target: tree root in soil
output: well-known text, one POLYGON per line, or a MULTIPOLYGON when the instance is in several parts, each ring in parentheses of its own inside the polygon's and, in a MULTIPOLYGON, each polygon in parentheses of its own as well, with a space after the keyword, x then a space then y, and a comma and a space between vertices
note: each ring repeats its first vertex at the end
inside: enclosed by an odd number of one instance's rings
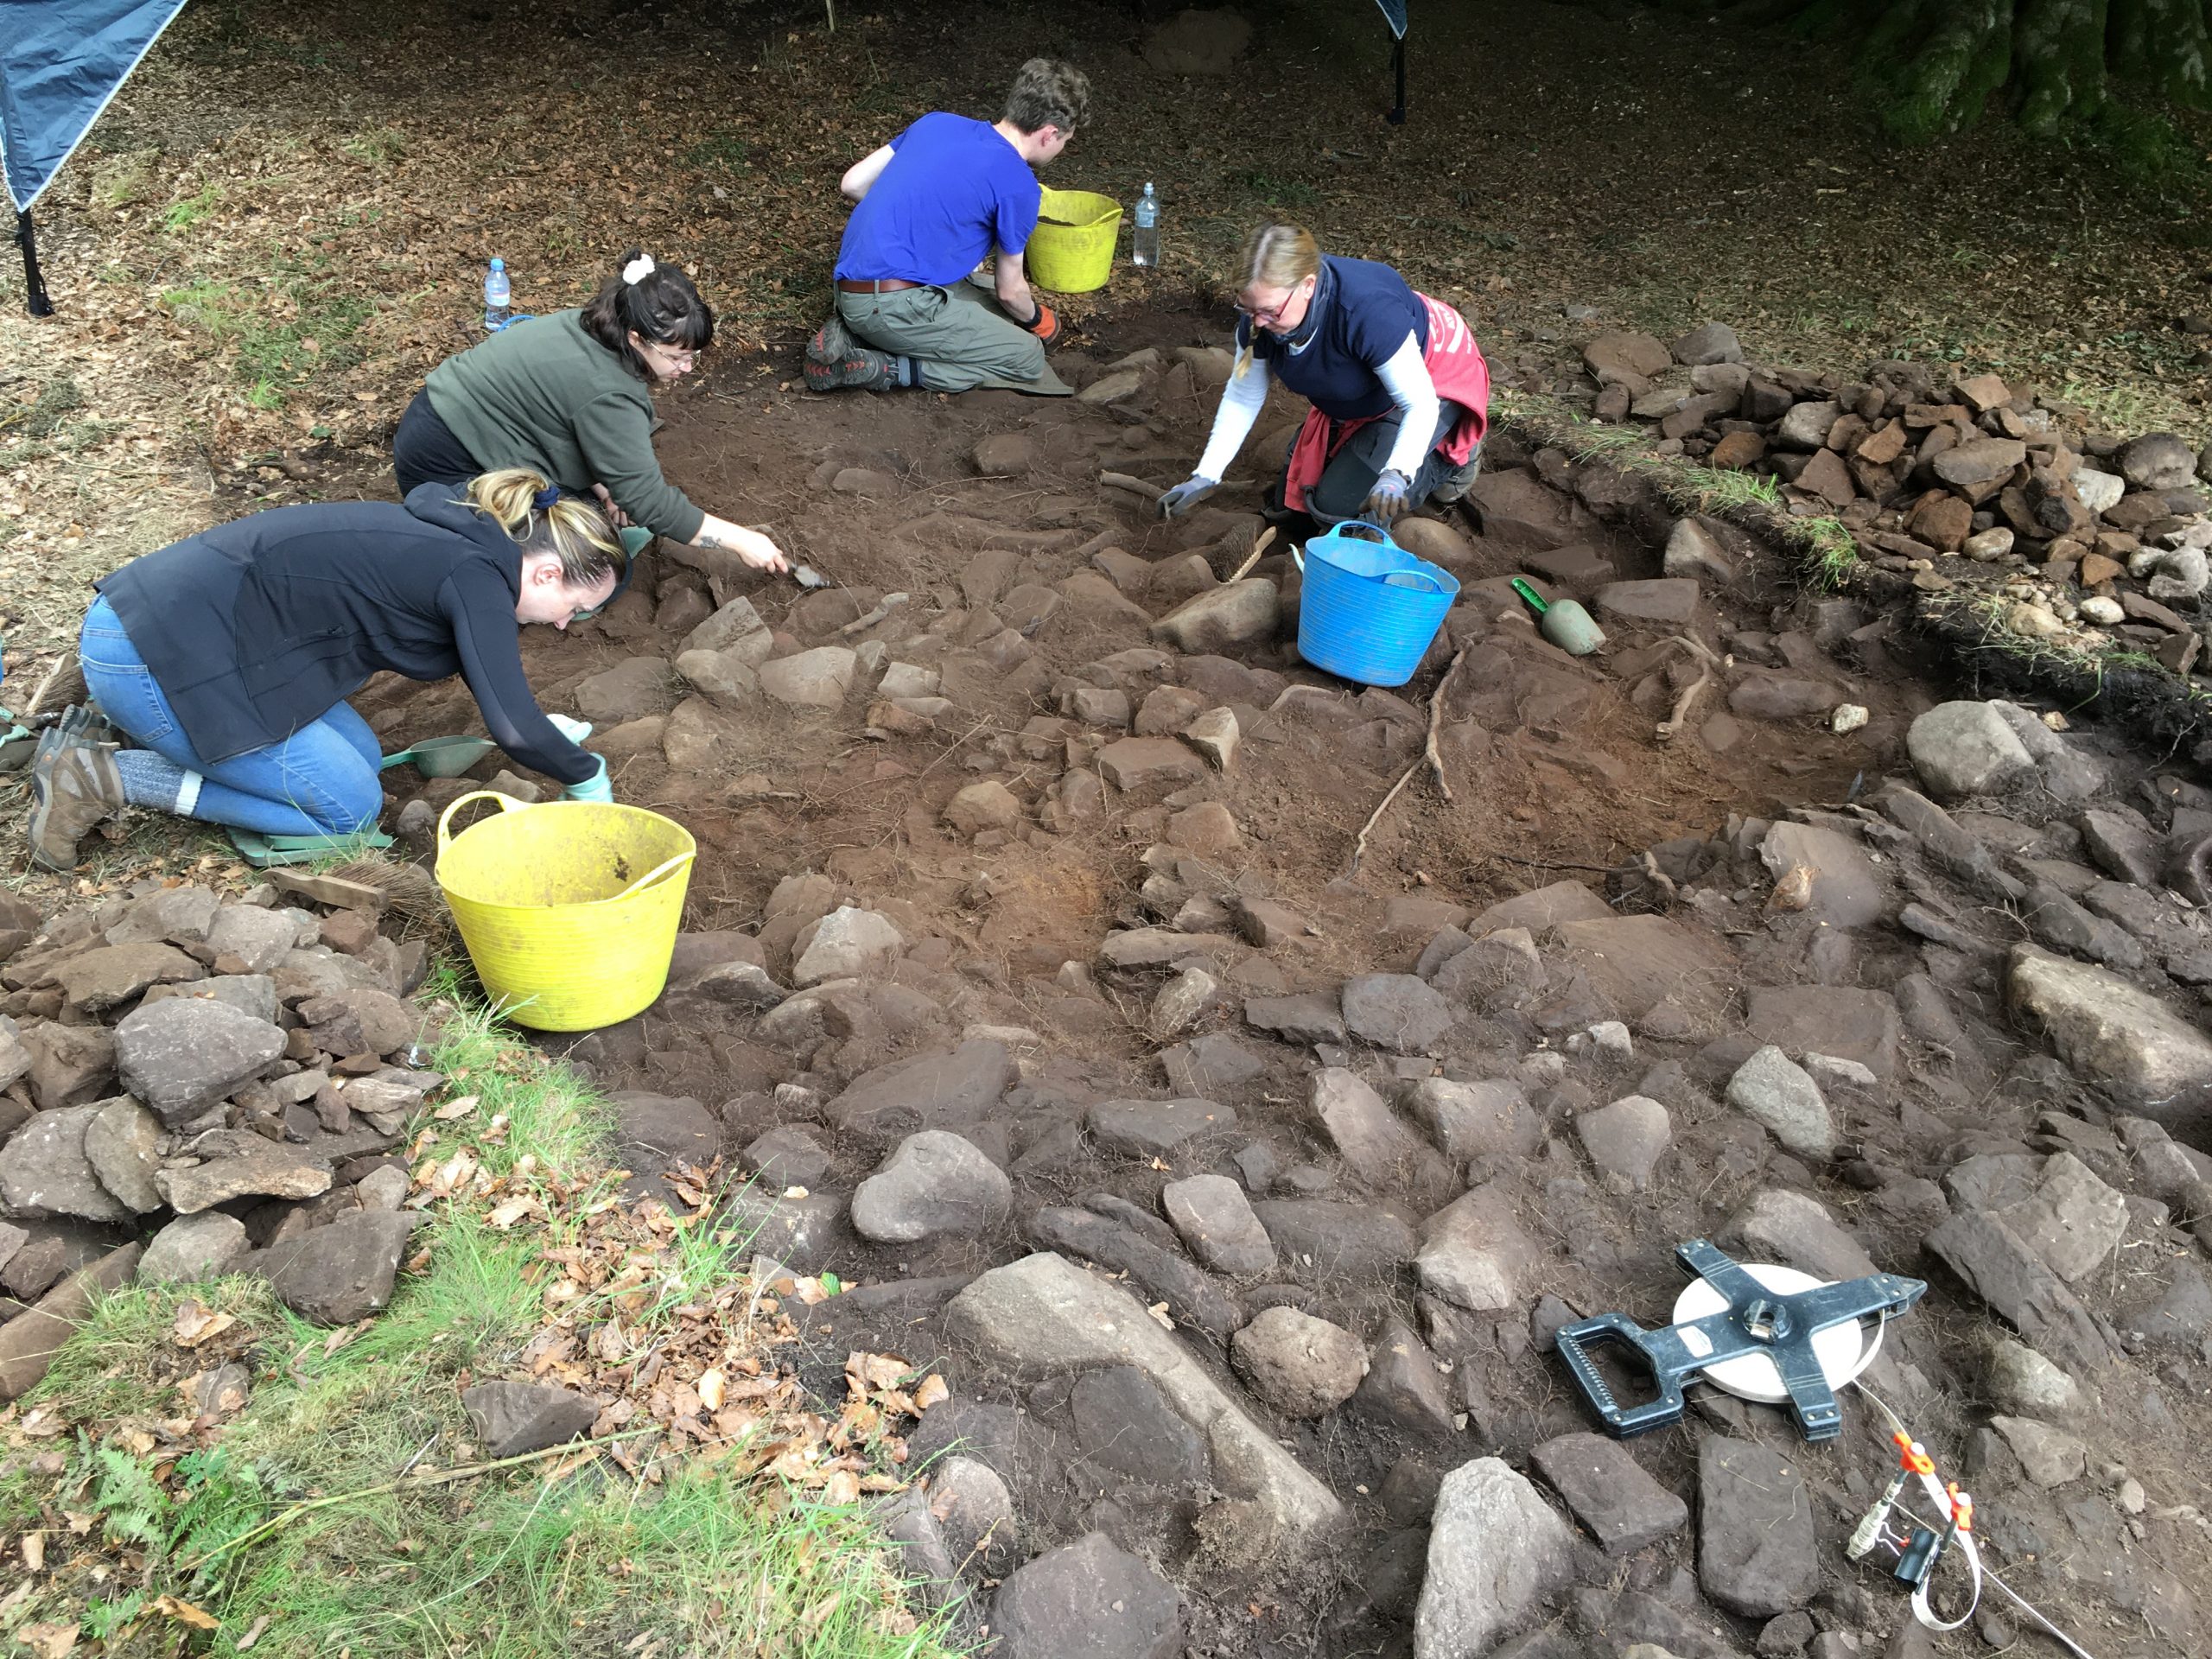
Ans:
POLYGON ((1368 838, 1403 788, 1424 765, 1433 769, 1446 803, 1455 800, 1446 776, 1438 744, 1441 715, 1451 684, 1467 652, 1464 645, 1454 656, 1431 696, 1428 726, 1422 756, 1408 767, 1389 790, 1358 833, 1347 874, 1356 874, 1363 860, 1368 838))
POLYGON ((1712 681, 1715 671, 1720 665, 1720 660, 1715 653, 1694 638, 1684 634, 1669 643, 1684 646, 1700 661, 1699 677, 1678 696, 1669 718, 1656 725, 1656 738, 1662 742, 1669 741, 1683 728, 1696 700, 1712 681))

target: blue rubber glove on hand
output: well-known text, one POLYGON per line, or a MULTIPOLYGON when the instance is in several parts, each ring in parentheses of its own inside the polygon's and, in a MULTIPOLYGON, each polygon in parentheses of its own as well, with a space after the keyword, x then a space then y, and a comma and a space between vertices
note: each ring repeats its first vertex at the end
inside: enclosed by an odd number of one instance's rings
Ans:
POLYGON ((607 762, 604 757, 594 757, 597 769, 592 777, 582 782, 567 785, 563 791, 563 800, 606 804, 613 804, 613 798, 607 762))
POLYGON ((1163 518, 1178 517, 1217 488, 1219 481, 1198 474, 1168 489, 1159 498, 1159 511, 1163 518))
POLYGON ((549 714, 546 717, 562 734, 573 743, 581 746, 594 730, 593 723, 556 714, 549 714))
POLYGON ((1386 528, 1408 509, 1410 481, 1403 474, 1392 470, 1385 470, 1379 474, 1370 493, 1363 504, 1360 517, 1386 528))

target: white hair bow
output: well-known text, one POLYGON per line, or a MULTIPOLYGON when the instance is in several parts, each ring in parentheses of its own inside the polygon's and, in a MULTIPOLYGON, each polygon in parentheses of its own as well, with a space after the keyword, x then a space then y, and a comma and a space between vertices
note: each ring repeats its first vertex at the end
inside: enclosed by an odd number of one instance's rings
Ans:
POLYGON ((654 259, 649 254, 641 254, 624 267, 621 275, 626 284, 634 285, 653 272, 657 268, 654 259))

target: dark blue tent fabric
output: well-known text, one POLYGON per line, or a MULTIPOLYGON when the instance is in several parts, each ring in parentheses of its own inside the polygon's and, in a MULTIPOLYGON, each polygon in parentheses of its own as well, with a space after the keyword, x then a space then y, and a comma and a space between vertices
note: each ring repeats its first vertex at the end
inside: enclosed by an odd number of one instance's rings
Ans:
POLYGON ((18 212, 29 210, 160 35, 182 8, 186 0, 0 0, 0 162, 11 200, 18 212))
POLYGON ((1377 0, 1378 4, 1395 38, 1402 41, 1405 37, 1408 27, 1408 0, 1377 0))

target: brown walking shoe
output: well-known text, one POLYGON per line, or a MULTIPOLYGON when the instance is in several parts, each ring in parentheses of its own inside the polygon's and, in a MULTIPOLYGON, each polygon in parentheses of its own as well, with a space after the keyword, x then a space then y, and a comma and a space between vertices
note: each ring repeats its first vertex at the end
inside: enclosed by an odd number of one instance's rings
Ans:
POLYGON ((33 803, 27 831, 33 861, 54 872, 71 870, 78 862, 78 844, 83 836, 126 804, 120 772, 111 752, 57 732, 49 732, 33 761, 29 779, 33 803))

